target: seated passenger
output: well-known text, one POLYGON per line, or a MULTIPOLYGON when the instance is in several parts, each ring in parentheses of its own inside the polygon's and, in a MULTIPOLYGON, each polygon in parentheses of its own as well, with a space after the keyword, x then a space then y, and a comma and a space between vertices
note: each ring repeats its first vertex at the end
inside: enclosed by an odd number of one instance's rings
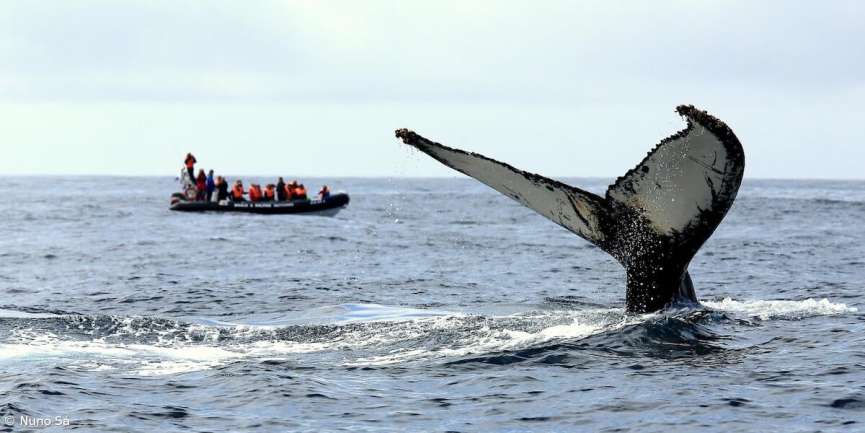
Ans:
POLYGON ((268 184, 264 192, 264 197, 265 201, 274 201, 275 199, 275 185, 271 184, 268 184))
POLYGON ((318 195, 320 199, 325 200, 330 197, 330 191, 327 185, 323 185, 321 189, 318 194, 318 195))
POLYGON ((243 185, 241 180, 237 180, 232 190, 232 194, 231 196, 232 200, 236 202, 240 202, 244 201, 244 190, 243 185))
POLYGON ((251 184, 251 185, 249 189, 249 200, 252 202, 260 202, 262 198, 262 192, 259 184, 251 184))
POLYGON ((295 193, 296 193, 295 189, 297 188, 298 184, 296 180, 293 180, 293 181, 286 185, 286 188, 287 200, 292 201, 298 198, 295 193))
POLYGON ((306 190, 304 184, 300 184, 294 189, 293 193, 295 197, 296 200, 306 200, 308 199, 306 190))
POLYGON ((216 180, 217 201, 220 202, 224 200, 227 200, 229 195, 228 191, 228 187, 227 180, 222 177, 223 176, 218 176, 216 180))

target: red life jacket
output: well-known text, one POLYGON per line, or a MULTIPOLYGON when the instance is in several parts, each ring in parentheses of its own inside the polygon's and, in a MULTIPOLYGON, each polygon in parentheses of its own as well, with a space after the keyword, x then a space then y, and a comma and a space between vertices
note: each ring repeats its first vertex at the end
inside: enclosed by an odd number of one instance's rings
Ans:
POLYGON ((185 161, 185 164, 187 168, 193 168, 194 164, 197 162, 193 155, 191 155, 187 157, 185 161))
POLYGON ((273 187, 272 186, 268 186, 264 192, 264 196, 266 200, 273 201, 275 197, 275 191, 273 187))

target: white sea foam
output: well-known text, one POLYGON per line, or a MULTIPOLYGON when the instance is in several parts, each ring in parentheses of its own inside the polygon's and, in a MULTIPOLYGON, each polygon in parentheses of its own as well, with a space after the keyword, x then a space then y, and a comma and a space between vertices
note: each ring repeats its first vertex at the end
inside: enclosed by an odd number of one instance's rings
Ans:
POLYGON ((339 321, 349 322, 352 321, 389 321, 412 320, 426 317, 449 316, 460 315, 450 312, 422 309, 389 306, 374 304, 345 304, 338 307, 344 311, 338 318, 339 321))
MULTIPOLYGON (((84 370, 119 369, 133 374, 148 375, 175 374, 213 368, 240 359, 287 359, 308 353, 345 351, 372 355, 365 358, 360 355, 344 364, 384 364, 433 357, 451 357, 518 349, 551 340, 583 337, 609 328, 609 323, 586 321, 579 312, 554 312, 528 313, 495 317, 470 316, 463 314, 420 314, 416 311, 401 311, 396 307, 362 308, 375 314, 367 314, 369 326, 362 326, 335 333, 331 340, 303 341, 282 341, 270 326, 239 325, 229 328, 234 341, 218 342, 215 330, 226 328, 193 324, 187 331, 203 338, 194 343, 181 336, 174 340, 159 338, 152 344, 117 343, 105 339, 81 340, 68 340, 53 334, 36 334, 28 330, 17 331, 4 343, 0 344, 0 363, 12 361, 47 362, 84 370), (556 323, 531 332, 517 329, 544 322, 556 323), (493 330, 489 324, 505 321, 514 326, 497 325, 493 330), (405 341, 417 342, 422 347, 415 347, 405 341), (388 321, 382 317, 391 317, 396 320, 388 321), (571 323, 561 324, 569 318, 571 323)), ((129 337, 137 335, 141 330, 121 320, 120 334, 129 337)), ((620 310, 611 310, 616 317, 623 317, 620 310)), ((355 323, 362 320, 351 318, 344 322, 355 323)))
POLYGON ((72 341, 43 336, 26 342, 0 344, 0 363, 19 361, 61 363, 70 368, 91 371, 119 369, 135 374, 150 376, 182 373, 214 368, 242 358, 284 358, 289 355, 315 352, 333 349, 333 344, 321 343, 299 343, 272 341, 259 341, 247 345, 213 346, 209 345, 177 344, 170 346, 165 346, 142 344, 120 344, 101 341, 72 341))
POLYGON ((62 363, 72 367, 84 370, 103 370, 124 367, 144 375, 167 374, 204 369, 223 364, 227 361, 245 356, 244 354, 221 347, 194 345, 161 346, 142 344, 125 344, 109 343, 99 340, 83 341, 62 339, 53 334, 31 335, 26 332, 19 332, 15 342, 0 343, 0 363, 14 361, 18 361, 62 363))
POLYGON ((857 308, 848 306, 842 303, 834 303, 825 298, 819 299, 807 299, 799 301, 783 300, 751 300, 741 301, 725 298, 720 301, 701 301, 705 306, 722 311, 744 314, 764 320, 773 319, 797 319, 815 316, 836 315, 859 312, 857 308))
MULTIPOLYGON (((650 316, 626 318, 619 309, 590 311, 590 313, 573 311, 553 313, 551 315, 560 315, 573 316, 570 323, 552 325, 533 332, 509 328, 495 329, 486 326, 468 333, 460 333, 456 340, 450 342, 447 346, 398 350, 382 355, 359 358, 353 361, 346 362, 346 365, 384 365, 426 358, 455 358, 469 355, 518 350, 553 341, 579 339, 600 333, 618 329, 629 324, 644 320, 650 316), (614 314, 615 320, 604 319, 603 315, 614 314)), ((549 320, 551 312, 539 314, 519 314, 492 318, 492 320, 531 321, 549 320)), ((460 322, 437 320, 439 325, 448 325, 459 331, 460 322)))
POLYGON ((21 318, 25 319, 42 318, 47 318, 58 317, 57 315, 48 313, 30 313, 21 311, 5 309, 0 309, 0 318, 21 318))
MULTIPOLYGON (((116 369, 130 374, 151 375, 169 375, 215 368, 242 359, 291 359, 316 353, 340 353, 336 365, 383 365, 423 359, 458 357, 519 350, 551 342, 580 339, 650 320, 658 315, 627 316, 621 309, 526 312, 501 316, 480 316, 457 313, 436 312, 380 306, 352 306, 339 313, 340 321, 326 320, 330 327, 321 335, 298 335, 299 341, 287 340, 276 326, 236 325, 179 325, 175 330, 169 324, 157 332, 131 318, 121 319, 117 334, 132 339, 130 343, 104 338, 88 340, 69 339, 42 331, 16 330, 0 344, 0 364, 24 362, 59 364, 72 368, 90 371, 116 369), (138 334, 157 338, 149 343, 135 343, 138 334)), ((820 315, 836 315, 857 312, 856 308, 824 299, 795 301, 773 300, 726 300, 703 302, 709 308, 764 319, 795 319, 820 315)), ((19 317, 17 312, 0 311, 1 317, 19 317)), ((20 312, 20 318, 38 318, 43 316, 20 312)), ((87 320, 75 325, 86 329, 87 320)))

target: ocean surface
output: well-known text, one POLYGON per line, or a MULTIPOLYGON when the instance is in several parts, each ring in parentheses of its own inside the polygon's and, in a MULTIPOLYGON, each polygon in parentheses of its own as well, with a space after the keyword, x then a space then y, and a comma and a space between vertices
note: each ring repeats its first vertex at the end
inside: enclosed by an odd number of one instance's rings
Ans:
MULTIPOLYGON (((174 432, 289 431, 409 432, 570 431, 601 432, 865 432, 865 182, 746 180, 729 215, 691 263, 691 272, 702 308, 643 315, 624 314, 625 273, 611 257, 540 216, 471 179, 304 179, 311 191, 325 183, 351 194, 351 204, 335 217, 173 213, 168 210, 169 195, 177 189, 174 178, 54 177, 3 177, 4 199, 0 214, 0 431, 174 432)), ((567 179, 570 183, 603 193, 608 179, 567 179)))

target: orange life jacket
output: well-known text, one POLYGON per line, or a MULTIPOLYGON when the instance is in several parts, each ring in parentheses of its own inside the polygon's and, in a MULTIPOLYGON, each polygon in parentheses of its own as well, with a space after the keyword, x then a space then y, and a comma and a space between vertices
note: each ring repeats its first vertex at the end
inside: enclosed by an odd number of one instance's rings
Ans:
POLYGON ((261 188, 255 185, 250 187, 249 192, 249 197, 250 201, 255 202, 257 202, 261 200, 262 194, 260 189, 261 188))
POLYGON ((264 192, 264 196, 266 200, 273 201, 275 197, 275 191, 273 186, 268 186, 264 192))
POLYGON ((243 187, 240 185, 235 185, 232 190, 232 195, 235 200, 242 200, 243 196, 243 187))
POLYGON ((286 200, 292 200, 294 197, 294 191, 290 184, 286 184, 284 188, 286 196, 286 200))
POLYGON ((305 199, 307 194, 305 188, 298 186, 293 192, 296 198, 303 199, 305 199))

